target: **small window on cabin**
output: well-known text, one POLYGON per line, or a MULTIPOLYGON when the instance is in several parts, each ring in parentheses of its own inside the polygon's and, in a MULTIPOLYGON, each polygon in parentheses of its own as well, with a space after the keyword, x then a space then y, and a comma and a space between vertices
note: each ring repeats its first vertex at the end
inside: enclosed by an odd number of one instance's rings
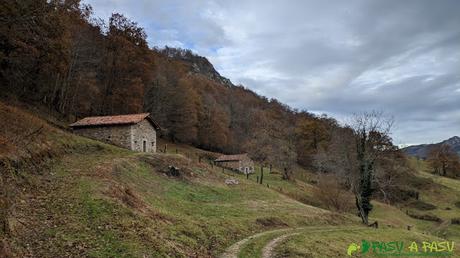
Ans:
POLYGON ((137 141, 134 141, 134 144, 137 144, 137 141))
POLYGON ((151 142, 152 148, 155 144, 155 142, 151 142))

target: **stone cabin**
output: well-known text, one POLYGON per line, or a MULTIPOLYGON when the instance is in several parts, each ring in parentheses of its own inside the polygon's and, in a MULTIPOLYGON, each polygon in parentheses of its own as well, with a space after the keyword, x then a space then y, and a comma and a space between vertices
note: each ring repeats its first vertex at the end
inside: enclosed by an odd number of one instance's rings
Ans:
POLYGON ((246 154, 237 154, 235 155, 222 155, 218 157, 215 161, 216 164, 221 166, 227 168, 234 170, 239 171, 245 174, 252 173, 254 173, 254 163, 250 157, 246 154))
POLYGON ((111 116, 86 117, 70 125, 70 126, 76 134, 115 145, 121 147, 135 151, 144 152, 156 152, 156 141, 157 131, 161 128, 150 118, 149 113, 144 113, 140 114, 121 115, 111 116))

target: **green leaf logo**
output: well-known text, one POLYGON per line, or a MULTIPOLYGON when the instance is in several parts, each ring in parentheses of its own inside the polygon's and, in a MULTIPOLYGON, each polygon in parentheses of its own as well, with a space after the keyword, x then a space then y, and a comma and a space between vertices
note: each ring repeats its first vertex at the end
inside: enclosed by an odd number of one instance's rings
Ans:
POLYGON ((352 253, 360 249, 360 246, 355 243, 352 243, 348 246, 347 253, 350 256, 352 256, 352 253))

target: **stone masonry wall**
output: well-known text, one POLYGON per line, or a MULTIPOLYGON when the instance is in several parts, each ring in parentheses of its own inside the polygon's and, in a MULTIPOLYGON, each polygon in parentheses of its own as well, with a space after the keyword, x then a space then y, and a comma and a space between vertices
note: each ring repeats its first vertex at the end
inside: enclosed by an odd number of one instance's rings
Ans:
POLYGON ((245 172, 245 167, 248 167, 248 172, 251 173, 255 172, 254 169, 254 163, 249 157, 243 158, 245 159, 240 160, 240 166, 239 170, 242 172, 245 172))
POLYGON ((239 161, 231 161, 219 162, 217 163, 221 166, 235 170, 239 170, 239 171, 244 173, 246 167, 248 168, 248 172, 251 173, 255 172, 254 169, 254 162, 249 158, 245 158, 239 161))
POLYGON ((74 132, 79 135, 83 136, 108 143, 119 146, 124 148, 131 149, 131 133, 130 125, 119 125, 117 126, 110 126, 88 127, 74 128, 74 132))
POLYGON ((139 123, 131 126, 132 143, 131 145, 133 150, 142 152, 143 150, 144 142, 145 140, 146 152, 156 152, 156 131, 152 125, 149 121, 145 119, 139 123))

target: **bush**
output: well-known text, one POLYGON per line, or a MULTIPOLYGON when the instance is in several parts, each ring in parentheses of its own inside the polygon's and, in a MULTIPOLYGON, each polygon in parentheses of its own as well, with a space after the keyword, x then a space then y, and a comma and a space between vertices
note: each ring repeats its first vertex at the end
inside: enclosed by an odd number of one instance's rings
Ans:
POLYGON ((460 225, 460 217, 458 218, 454 218, 451 220, 451 224, 460 225))
POLYGON ((411 217, 416 219, 428 221, 438 222, 442 222, 442 219, 434 215, 430 214, 423 214, 415 213, 411 211, 407 210, 406 214, 411 217))
POLYGON ((433 179, 429 178, 425 178, 416 176, 411 176, 407 181, 407 185, 413 188, 418 189, 422 189, 424 190, 432 188, 434 185, 433 179))
MULTIPOLYGON (((388 200, 392 203, 401 203, 406 202, 412 200, 417 200, 419 196, 419 192, 411 189, 403 188, 399 186, 392 186, 387 190, 388 196, 387 195, 388 200)), ((379 198, 383 198, 383 196, 379 195, 378 196, 379 192, 377 197, 379 198)))
POLYGON ((275 217, 266 217, 264 218, 260 218, 256 219, 256 223, 260 224, 265 227, 273 227, 282 226, 286 226, 288 225, 279 218, 275 217))
POLYGON ((459 208, 460 208, 460 201, 457 201, 455 204, 456 207, 459 208))
POLYGON ((437 208, 435 205, 428 203, 425 202, 420 200, 417 200, 410 202, 408 206, 412 208, 414 208, 421 211, 433 210, 437 208))
POLYGON ((318 181, 317 187, 313 193, 313 198, 321 204, 319 205, 325 208, 336 211, 347 212, 351 211, 354 207, 354 198, 352 194, 344 189, 335 176, 329 175, 321 175, 318 181))

